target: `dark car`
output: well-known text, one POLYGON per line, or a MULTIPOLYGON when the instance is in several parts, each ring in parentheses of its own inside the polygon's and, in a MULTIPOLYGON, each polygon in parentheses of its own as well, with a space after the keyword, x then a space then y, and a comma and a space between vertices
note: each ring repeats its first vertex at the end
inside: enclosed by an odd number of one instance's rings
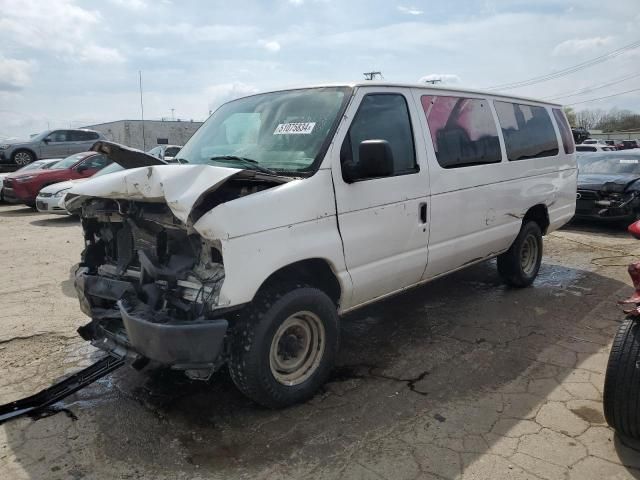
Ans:
POLYGON ((578 184, 576 208, 576 217, 610 220, 627 221, 632 221, 640 218, 640 152, 628 151, 617 151, 597 153, 577 153, 578 173, 578 184))
POLYGON ((640 143, 636 140, 623 140, 621 146, 622 144, 621 149, 627 150, 630 149, 640 148, 640 143))
POLYGON ((48 169, 23 172, 16 172, 4 178, 3 185, 3 193, 5 201, 12 203, 22 203, 35 208, 35 200, 40 190, 46 186, 63 181, 89 177, 112 162, 105 155, 92 151, 74 154, 60 161, 48 169))

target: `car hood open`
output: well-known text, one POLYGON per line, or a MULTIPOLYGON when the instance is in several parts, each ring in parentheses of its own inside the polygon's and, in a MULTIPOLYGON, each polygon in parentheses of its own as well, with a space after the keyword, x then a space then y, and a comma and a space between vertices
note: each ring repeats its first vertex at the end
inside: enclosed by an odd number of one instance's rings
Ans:
POLYGON ((89 150, 101 153, 116 163, 127 169, 157 165, 165 165, 168 163, 142 151, 112 142, 106 141, 98 141, 89 150))

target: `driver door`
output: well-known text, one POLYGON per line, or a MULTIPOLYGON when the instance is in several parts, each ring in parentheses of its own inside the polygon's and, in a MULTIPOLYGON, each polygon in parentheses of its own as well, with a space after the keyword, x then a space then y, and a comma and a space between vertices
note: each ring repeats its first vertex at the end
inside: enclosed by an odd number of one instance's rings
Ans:
POLYGON ((41 148, 41 154, 40 158, 64 158, 68 156, 70 143, 69 132, 65 130, 52 131, 43 141, 41 148))
POLYGON ((420 123, 410 89, 365 87, 357 91, 344 117, 353 119, 348 128, 338 132, 332 153, 332 171, 334 180, 339 228, 342 238, 347 268, 353 282, 352 299, 345 299, 343 309, 348 309, 412 285, 420 281, 426 266, 429 231, 428 224, 429 214, 427 201, 429 188, 424 138, 414 132, 420 132, 420 123), (391 148, 393 160, 393 173, 377 178, 355 178, 350 174, 342 174, 348 169, 357 169, 360 143, 366 140, 385 140, 391 148))

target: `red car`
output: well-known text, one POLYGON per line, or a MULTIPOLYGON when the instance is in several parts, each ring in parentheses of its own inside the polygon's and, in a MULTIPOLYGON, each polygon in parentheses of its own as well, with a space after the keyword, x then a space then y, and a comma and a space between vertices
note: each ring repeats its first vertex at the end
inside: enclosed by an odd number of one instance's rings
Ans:
POLYGON ((24 172, 16 172, 6 177, 3 182, 3 192, 4 200, 11 203, 22 203, 35 208, 35 200, 40 190, 45 186, 64 181, 89 177, 112 162, 107 157, 99 153, 91 151, 74 154, 62 160, 46 170, 35 170, 24 172))

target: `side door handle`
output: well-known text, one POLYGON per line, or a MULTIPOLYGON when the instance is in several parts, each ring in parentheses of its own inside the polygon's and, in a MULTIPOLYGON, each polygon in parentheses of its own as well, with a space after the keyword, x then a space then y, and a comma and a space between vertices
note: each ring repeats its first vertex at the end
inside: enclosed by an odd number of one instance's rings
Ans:
POLYGON ((422 224, 426 224, 427 222, 427 202, 423 202, 419 204, 419 208, 420 220, 422 224))

